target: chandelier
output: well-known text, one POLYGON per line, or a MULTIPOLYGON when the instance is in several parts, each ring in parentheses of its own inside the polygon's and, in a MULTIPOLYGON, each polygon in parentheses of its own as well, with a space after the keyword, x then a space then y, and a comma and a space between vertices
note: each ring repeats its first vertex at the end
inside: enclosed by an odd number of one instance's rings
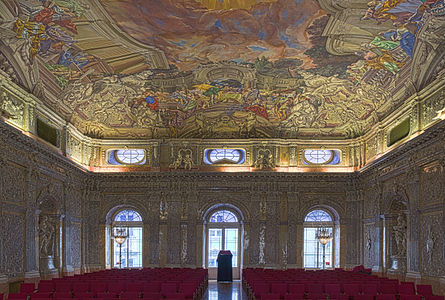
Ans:
POLYGON ((326 262, 325 248, 326 246, 332 238, 332 233, 330 229, 325 227, 324 227, 317 228, 317 230, 315 236, 322 245, 323 253, 322 259, 323 257, 322 268, 324 271, 326 262))
POLYGON ((330 229, 326 228, 318 228, 315 236, 322 245, 326 245, 332 238, 332 234, 330 229))
POLYGON ((114 227, 113 230, 113 236, 114 240, 118 245, 119 243, 119 268, 122 268, 122 245, 126 240, 128 236, 128 228, 123 226, 119 226, 121 227, 114 227))

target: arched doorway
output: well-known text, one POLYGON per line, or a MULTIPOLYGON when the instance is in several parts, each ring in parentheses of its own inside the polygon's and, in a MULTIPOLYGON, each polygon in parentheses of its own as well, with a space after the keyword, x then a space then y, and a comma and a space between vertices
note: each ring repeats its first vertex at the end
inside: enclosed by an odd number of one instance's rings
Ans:
POLYGON ((209 279, 216 279, 217 275, 217 257, 220 250, 230 250, 233 256, 232 260, 233 278, 238 280, 240 277, 240 271, 242 267, 241 239, 242 231, 242 219, 240 214, 234 208, 227 206, 219 206, 208 211, 204 220, 204 228, 205 232, 204 237, 205 252, 204 259, 205 257, 204 265, 209 271, 209 279))
POLYGON ((305 268, 311 268, 324 269, 334 268, 339 266, 339 247, 340 245, 338 219, 336 212, 325 208, 314 208, 305 215, 304 224, 303 266, 305 268), (329 242, 324 246, 324 253, 323 250, 323 246, 319 241, 316 234, 323 230, 332 236, 329 242))
POLYGON ((106 227, 106 264, 107 268, 113 267, 114 268, 142 268, 143 229, 142 231, 143 224, 141 215, 137 211, 130 209, 121 209, 114 213, 111 218, 111 224, 106 227), (115 237, 118 232, 124 232, 126 236, 125 241, 121 244, 117 243, 115 237))

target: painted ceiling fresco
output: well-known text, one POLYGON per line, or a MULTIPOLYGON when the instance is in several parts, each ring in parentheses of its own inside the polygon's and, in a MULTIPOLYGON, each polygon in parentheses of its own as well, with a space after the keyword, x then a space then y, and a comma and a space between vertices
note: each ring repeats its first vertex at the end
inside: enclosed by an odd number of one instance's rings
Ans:
POLYGON ((169 64, 169 68, 156 68, 148 57, 142 64, 139 60, 137 72, 122 72, 99 54, 80 46, 85 34, 78 30, 78 24, 95 14, 87 1, 72 0, 38 1, 18 1, 20 12, 16 18, 0 26, 3 38, 11 44, 24 45, 31 65, 37 58, 54 79, 60 91, 59 100, 63 106, 71 109, 70 121, 82 132, 90 137, 107 138, 129 137, 134 138, 287 138, 306 137, 329 138, 353 138, 364 134, 383 116, 397 108, 390 87, 396 81, 409 75, 417 37, 427 18, 438 18, 444 15, 444 0, 382 0, 368 3, 355 27, 371 28, 349 47, 347 55, 334 55, 326 50, 327 37, 323 33, 331 17, 315 0, 118 0, 98 0, 116 26, 136 40, 164 54, 169 64))
POLYGON ((255 62, 256 58, 264 56, 272 60, 283 58, 296 58, 295 64, 305 67, 313 66, 312 60, 308 56, 303 54, 306 50, 310 49, 313 45, 306 30, 314 20, 327 14, 319 8, 317 0, 270 0, 266 1, 244 0, 181 0, 145 1, 129 0, 125 1, 111 0, 101 0, 102 4, 120 28, 142 43, 155 46, 163 50, 171 64, 175 65, 181 70, 191 70, 202 64, 221 61, 255 62))

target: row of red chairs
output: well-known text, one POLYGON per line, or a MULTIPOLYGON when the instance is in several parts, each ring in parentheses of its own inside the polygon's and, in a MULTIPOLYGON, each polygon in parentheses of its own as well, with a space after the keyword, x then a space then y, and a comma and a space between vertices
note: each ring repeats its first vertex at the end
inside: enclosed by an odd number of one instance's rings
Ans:
POLYGON ((7 298, 13 300, 53 299, 57 300, 76 299, 95 300, 100 299, 107 300, 120 299, 129 300, 142 299, 146 300, 171 299, 197 299, 204 291, 207 286, 207 271, 201 268, 197 269, 182 268, 163 269, 159 268, 151 269, 150 268, 137 270, 104 270, 98 272, 40 281, 36 289, 34 283, 27 283, 21 284, 20 293, 10 293, 7 298))
POLYGON ((287 294, 283 296, 279 294, 267 294, 262 296, 258 299, 265 300, 319 300, 327 300, 325 299, 334 300, 370 300, 423 300, 421 299, 429 300, 444 300, 443 296, 438 296, 436 295, 423 297, 419 295, 397 295, 391 294, 369 295, 359 295, 351 297, 344 295, 335 295, 332 297, 325 295, 308 295, 307 297, 300 295, 287 294))
POLYGON ((336 269, 332 271, 305 271, 301 269, 279 270, 249 269, 243 270, 243 285, 251 298, 272 300, 278 297, 280 299, 300 299, 323 300, 327 299, 346 300, 356 299, 365 300, 392 300, 393 296, 398 296, 397 300, 403 295, 404 300, 420 300, 419 297, 431 300, 445 300, 442 298, 437 298, 433 295, 431 285, 417 285, 417 296, 415 284, 411 282, 403 282, 399 283, 397 279, 390 279, 361 272, 346 271, 341 269, 336 269), (390 295, 386 299, 380 295, 390 295))

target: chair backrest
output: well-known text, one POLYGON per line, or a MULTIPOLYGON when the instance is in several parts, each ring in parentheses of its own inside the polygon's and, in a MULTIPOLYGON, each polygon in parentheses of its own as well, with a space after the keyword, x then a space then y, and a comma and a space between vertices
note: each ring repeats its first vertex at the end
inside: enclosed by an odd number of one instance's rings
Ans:
POLYGON ((285 295, 287 292, 287 284, 285 283, 272 283, 271 286, 271 292, 272 294, 276 294, 285 295))
POLYGON ((52 292, 54 288, 54 286, 53 282, 49 281, 40 281, 38 285, 38 292, 52 292))
POLYGON ((346 295, 353 296, 358 295, 360 292, 360 285, 358 284, 354 284, 350 283, 352 284, 343 284, 343 290, 346 295))
POLYGON ((376 295, 377 295, 378 291, 377 289, 377 285, 373 284, 365 284, 367 285, 362 285, 362 290, 363 294, 376 295))
POLYGON ((396 295, 394 294, 380 294, 375 297, 376 300, 396 300, 396 295))
POLYGON ((340 294, 341 292, 341 288, 340 284, 325 284, 325 292, 328 294, 340 294))
POLYGON ((445 300, 444 296, 434 295, 428 295, 430 296, 425 296, 425 300, 445 300))
POLYGON ((422 296, 418 295, 408 294, 409 295, 401 294, 400 295, 400 300, 422 300, 422 296))
POLYGON ((417 286, 417 294, 420 295, 425 296, 429 296, 433 295, 432 288, 432 286, 430 285, 426 285, 420 284, 418 285, 417 286))
POLYGON ((398 293, 398 287, 396 283, 388 283, 384 282, 386 283, 382 283, 380 287, 380 292, 383 294, 394 294, 398 293))
POLYGON ((398 287, 398 292, 399 294, 410 295, 415 295, 415 286, 413 282, 401 282, 398 287))
MULTIPOLYGON (((34 292, 35 288, 35 283, 22 283, 20 286, 20 292, 23 293, 30 293, 34 292)), ((1 296, 0 299, 1 300, 2 300, 1 296)))
POLYGON ((300 284, 294 283, 296 284, 291 283, 289 284, 288 285, 288 292, 291 294, 304 294, 305 290, 305 286, 304 284, 300 284))

